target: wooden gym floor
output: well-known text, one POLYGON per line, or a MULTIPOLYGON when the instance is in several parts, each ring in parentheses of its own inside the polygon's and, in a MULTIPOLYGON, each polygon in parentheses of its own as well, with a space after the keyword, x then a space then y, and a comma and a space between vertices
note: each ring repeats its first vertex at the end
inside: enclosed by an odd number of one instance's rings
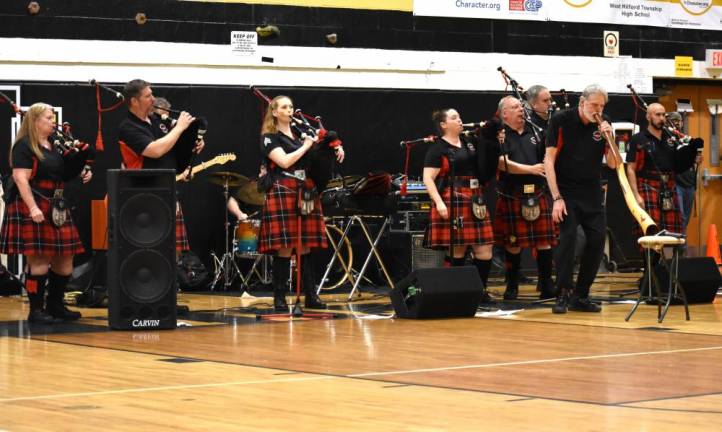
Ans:
MULTIPOLYGON (((19 297, 0 297, 0 431, 51 430, 142 430, 165 431, 194 430, 271 430, 478 431, 483 430, 588 431, 720 431, 722 425, 722 308, 719 303, 691 306, 692 321, 684 321, 682 306, 673 306, 662 324, 656 322, 656 306, 642 305, 629 323, 623 320, 632 304, 606 302, 602 313, 553 315, 548 305, 530 306, 534 287, 523 286, 525 301, 500 305, 507 311, 524 308, 518 312, 477 318, 420 321, 387 319, 392 311, 387 297, 366 292, 355 302, 345 303, 345 295, 324 295, 339 316, 338 320, 255 321, 255 312, 266 308, 269 299, 239 297, 237 293, 181 294, 178 301, 191 309, 181 328, 171 331, 125 332, 107 330, 105 309, 81 309, 85 317, 80 322, 46 327, 26 326, 27 302, 19 297)), ((638 275, 601 275, 592 296, 618 301, 624 291, 632 289, 638 275)), ((497 281, 491 292, 501 296, 501 281, 497 281)))

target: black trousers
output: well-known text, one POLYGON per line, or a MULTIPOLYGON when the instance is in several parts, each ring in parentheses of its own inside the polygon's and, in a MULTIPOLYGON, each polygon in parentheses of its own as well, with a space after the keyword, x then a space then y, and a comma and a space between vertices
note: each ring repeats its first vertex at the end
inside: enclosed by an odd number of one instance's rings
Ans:
POLYGON ((561 296, 563 290, 570 292, 574 291, 579 297, 586 298, 589 294, 590 287, 596 277, 603 254, 605 238, 606 219, 600 196, 596 194, 588 194, 591 196, 577 196, 561 191, 568 213, 560 225, 560 236, 558 245, 555 250, 555 261, 557 272, 556 282, 561 296), (579 271, 575 285, 573 279, 578 225, 582 227, 586 237, 586 243, 581 255, 579 271))

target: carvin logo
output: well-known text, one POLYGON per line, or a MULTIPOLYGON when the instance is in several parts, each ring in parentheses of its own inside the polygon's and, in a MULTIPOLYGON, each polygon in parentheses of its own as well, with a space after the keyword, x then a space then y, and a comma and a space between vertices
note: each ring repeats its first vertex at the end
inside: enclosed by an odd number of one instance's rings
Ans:
POLYGON ((158 327, 160 324, 160 320, 140 320, 136 319, 131 322, 132 327, 142 328, 147 327, 158 327))
POLYGON ((680 6, 688 13, 692 15, 699 16, 704 14, 709 11, 713 4, 713 0, 679 0, 680 6))
POLYGON ((593 132, 593 139, 596 141, 600 141, 602 140, 602 136, 600 131, 597 130, 593 132))

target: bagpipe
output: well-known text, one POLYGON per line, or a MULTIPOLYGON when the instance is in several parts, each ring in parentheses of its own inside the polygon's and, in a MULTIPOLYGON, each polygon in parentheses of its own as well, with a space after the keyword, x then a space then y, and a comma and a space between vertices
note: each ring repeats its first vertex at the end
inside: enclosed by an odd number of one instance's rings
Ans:
MULTIPOLYGON (((315 142, 311 150, 307 153, 310 157, 310 166, 308 174, 315 184, 318 191, 323 191, 328 183, 336 174, 336 150, 344 145, 335 131, 327 129, 323 123, 321 116, 311 116, 306 114, 300 109, 296 109, 291 118, 291 129, 303 139, 307 136, 312 138, 315 142)), ((252 93, 267 104, 271 104, 271 99, 260 90, 253 86, 249 86, 252 93)))
MULTIPOLYGON (((193 151, 199 141, 202 141, 207 131, 208 122, 204 117, 196 117, 190 125, 182 133, 173 148, 176 161, 176 170, 178 174, 188 170, 194 162, 195 153, 193 151)), ((162 122, 166 125, 168 129, 172 129, 176 125, 178 117, 182 111, 154 105, 154 109, 167 111, 169 113, 159 115, 162 122)))
MULTIPOLYGON (((77 139, 73 136, 71 124, 67 122, 63 122, 61 126, 56 125, 48 139, 52 145, 54 151, 60 154, 65 160, 64 179, 70 179, 82 173, 89 171, 94 161, 95 149, 87 143, 77 139)), ((8 104, 14 112, 23 119, 25 112, 9 97, 0 91, 0 100, 8 104)))

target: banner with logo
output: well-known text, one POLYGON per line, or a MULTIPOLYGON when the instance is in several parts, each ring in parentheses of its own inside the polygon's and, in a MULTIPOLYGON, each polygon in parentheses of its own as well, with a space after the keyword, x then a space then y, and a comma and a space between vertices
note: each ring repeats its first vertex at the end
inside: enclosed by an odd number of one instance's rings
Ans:
POLYGON ((547 11, 550 0, 413 0, 414 15, 425 16, 459 17, 497 19, 522 20, 548 20, 547 11))
POLYGON ((550 2, 549 18, 553 21, 582 22, 614 24, 637 25, 667 27, 669 22, 668 11, 668 5, 667 1, 649 0, 555 0, 550 2))
POLYGON ((540 20, 650 26, 695 29, 722 30, 722 0, 414 0, 414 15, 472 18, 521 20, 540 20))
POLYGON ((722 30, 722 0, 669 0, 669 15, 670 19, 669 23, 670 27, 692 29, 722 30))

